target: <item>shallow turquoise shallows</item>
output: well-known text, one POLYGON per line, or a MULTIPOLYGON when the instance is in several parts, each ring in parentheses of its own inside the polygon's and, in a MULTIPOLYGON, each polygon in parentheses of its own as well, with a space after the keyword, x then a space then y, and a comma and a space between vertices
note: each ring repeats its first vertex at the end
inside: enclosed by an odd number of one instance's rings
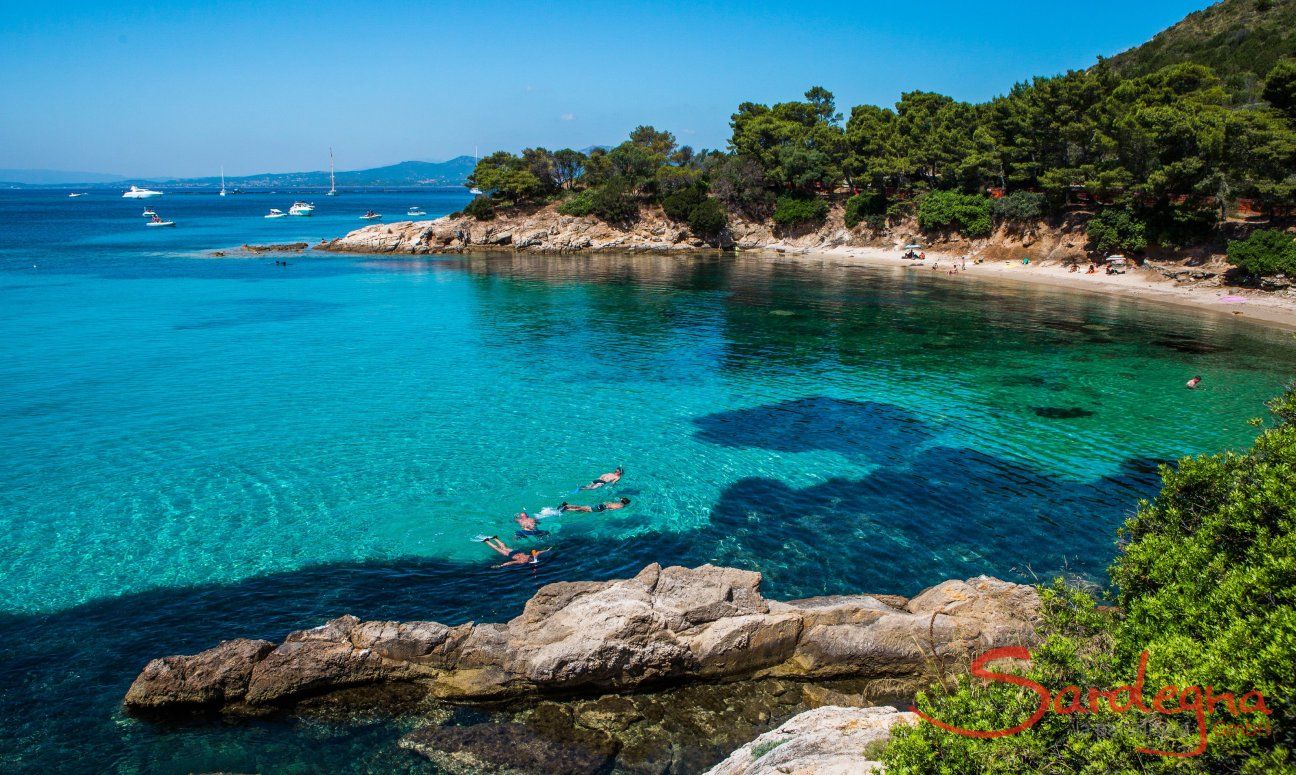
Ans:
POLYGON ((338 614, 465 621, 510 618, 540 583, 630 575, 647 563, 721 563, 764 571, 767 593, 781 597, 863 591, 909 594, 944 578, 988 574, 1025 580, 1069 574, 1104 583, 1118 525, 1156 486, 1156 464, 1187 454, 1243 447, 1256 434, 1249 422, 1290 377, 1296 345, 1290 334, 1226 317, 1092 295, 1003 285, 921 271, 751 257, 329 256, 212 257, 237 245, 339 237, 370 207, 393 220, 414 204, 437 216, 465 204, 461 190, 316 196, 313 218, 261 219, 270 206, 285 210, 298 194, 171 194, 142 204, 107 194, 0 192, 0 607, 9 636, 0 648, 0 768, 135 772, 389 770, 421 766, 392 745, 400 724, 338 725, 290 720, 162 728, 121 715, 119 698, 149 657, 200 649, 232 636, 274 637, 338 614), (543 541, 514 538, 513 512, 630 497, 625 511, 545 519, 543 541), (539 568, 496 570, 476 534, 554 550, 539 568), (590 494, 572 491, 617 464, 626 466, 622 484, 590 494), (178 224, 173 230, 144 228, 143 204, 178 224), (1183 388, 1198 373, 1203 389, 1183 388))

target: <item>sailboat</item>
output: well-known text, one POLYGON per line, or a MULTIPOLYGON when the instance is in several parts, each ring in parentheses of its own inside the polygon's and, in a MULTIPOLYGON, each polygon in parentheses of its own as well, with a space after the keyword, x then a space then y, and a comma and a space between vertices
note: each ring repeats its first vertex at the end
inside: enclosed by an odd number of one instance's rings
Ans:
MULTIPOLYGON (((469 193, 475 196, 479 196, 483 194, 482 190, 475 186, 469 189, 469 193)), ((474 145, 474 169, 475 171, 478 161, 478 147, 474 145)))
POLYGON ((332 148, 330 146, 330 188, 326 195, 329 196, 336 196, 337 194, 335 186, 334 167, 334 161, 332 148))
POLYGON ((223 164, 221 167, 221 187, 219 192, 219 196, 223 197, 227 195, 223 170, 223 164))

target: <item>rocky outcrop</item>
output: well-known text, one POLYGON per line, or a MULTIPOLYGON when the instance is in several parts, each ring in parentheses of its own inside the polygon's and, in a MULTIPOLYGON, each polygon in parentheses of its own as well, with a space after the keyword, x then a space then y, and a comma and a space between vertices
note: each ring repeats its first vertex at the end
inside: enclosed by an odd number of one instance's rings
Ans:
POLYGON ((478 700, 526 695, 626 690, 698 679, 776 678, 904 678, 952 668, 973 653, 998 646, 1031 642, 1039 603, 1033 588, 986 577, 942 583, 909 600, 887 596, 838 596, 781 602, 762 597, 759 573, 706 565, 693 569, 650 565, 633 578, 603 582, 564 582, 543 586, 510 623, 448 626, 433 622, 364 622, 346 615, 319 627, 292 633, 278 647, 264 641, 233 640, 196 655, 169 657, 149 662, 129 689, 125 705, 137 711, 206 706, 245 713, 351 688, 400 685, 440 700, 478 700))
POLYGON ((686 225, 668 219, 658 206, 644 206, 634 223, 612 226, 592 216, 578 217, 560 214, 555 205, 504 210, 491 220, 481 221, 462 214, 433 220, 369 225, 316 247, 341 252, 378 253, 461 253, 471 251, 504 250, 544 253, 603 252, 641 252, 672 253, 725 248, 800 253, 836 248, 896 248, 916 240, 936 251, 980 256, 992 260, 1029 256, 1036 261, 1081 261, 1087 256, 1083 218, 1079 216, 1054 224, 1039 224, 1027 229, 1003 226, 989 238, 969 241, 955 233, 941 234, 921 233, 912 216, 877 231, 865 224, 847 228, 841 203, 834 203, 822 224, 783 230, 766 221, 753 221, 731 214, 727 232, 715 243, 694 237, 686 225))
POLYGON ((801 713, 774 730, 764 734, 735 751, 725 760, 708 771, 708 775, 858 775, 881 771, 881 765, 869 756, 888 740, 894 724, 916 724, 917 715, 886 706, 861 708, 827 706, 801 713))

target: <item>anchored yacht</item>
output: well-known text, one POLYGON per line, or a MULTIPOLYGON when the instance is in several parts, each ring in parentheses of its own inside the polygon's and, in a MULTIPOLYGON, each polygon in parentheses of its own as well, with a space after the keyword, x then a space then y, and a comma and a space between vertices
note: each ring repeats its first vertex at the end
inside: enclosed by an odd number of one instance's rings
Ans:
POLYGON ((164 192, 139 187, 132 185, 127 192, 123 193, 122 197, 126 198, 141 199, 162 196, 164 192))
POLYGON ((309 217, 315 209, 313 204, 301 201, 298 201, 293 203, 288 212, 288 215, 309 217))

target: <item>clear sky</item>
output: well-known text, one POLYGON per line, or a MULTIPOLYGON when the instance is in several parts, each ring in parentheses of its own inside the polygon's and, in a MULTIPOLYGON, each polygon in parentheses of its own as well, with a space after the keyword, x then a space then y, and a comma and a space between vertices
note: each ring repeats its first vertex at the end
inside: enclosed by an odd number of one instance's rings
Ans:
POLYGON ((1078 68, 1137 44, 1210 0, 1087 0, 1083 2, 916 0, 895 3, 726 1, 582 2, 308 2, 2 2, 0 6, 0 167, 62 169, 146 176, 231 174, 327 168, 327 148, 334 145, 340 170, 376 166, 407 159, 443 159, 480 150, 615 144, 641 122, 670 130, 694 147, 724 147, 730 114, 741 101, 772 102, 797 98, 811 84, 834 91, 844 112, 859 103, 892 104, 903 90, 927 89, 978 102, 1003 92, 1016 80, 1078 68))

